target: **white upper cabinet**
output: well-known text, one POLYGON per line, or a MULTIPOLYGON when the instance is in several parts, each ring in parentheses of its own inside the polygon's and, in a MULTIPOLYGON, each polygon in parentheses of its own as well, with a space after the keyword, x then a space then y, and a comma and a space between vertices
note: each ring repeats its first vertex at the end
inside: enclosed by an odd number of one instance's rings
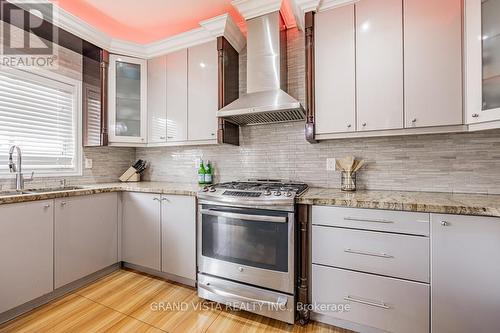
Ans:
POLYGON ((167 142, 172 142, 187 141, 188 105, 188 70, 187 62, 188 60, 187 49, 168 54, 166 58, 167 73, 166 84, 166 100, 167 116, 166 120, 167 138, 167 142))
POLYGON ((112 143, 146 143, 147 121, 147 60, 115 55, 110 55, 108 103, 109 109, 109 141, 112 143))
POLYGON ((337 9, 321 12, 316 15, 315 58, 316 69, 315 76, 316 80, 315 99, 317 125, 315 133, 319 134, 356 131, 355 91, 355 30, 354 5, 348 5, 337 9))
POLYGON ((358 129, 362 131, 397 129, 403 128, 403 43, 402 0, 361 0, 355 4, 356 12, 356 68, 357 90, 357 121, 358 129))
POLYGON ((463 124, 462 87, 462 0, 404 0, 404 56, 405 128, 434 126, 457 125, 463 124))
POLYGON ((197 141, 216 140, 217 127, 218 125, 216 114, 218 107, 218 62, 217 43, 214 39, 214 41, 188 48, 188 140, 193 141, 197 141))
POLYGON ((148 143, 157 143, 166 142, 167 136, 167 56, 161 56, 159 57, 148 60, 148 124, 148 143))
POLYGON ((466 55, 465 59, 466 67, 466 109, 467 123, 472 124, 492 122, 491 126, 486 128, 499 127, 498 121, 500 121, 500 20, 498 19, 500 15, 500 1, 496 0, 465 0, 465 37, 466 55))

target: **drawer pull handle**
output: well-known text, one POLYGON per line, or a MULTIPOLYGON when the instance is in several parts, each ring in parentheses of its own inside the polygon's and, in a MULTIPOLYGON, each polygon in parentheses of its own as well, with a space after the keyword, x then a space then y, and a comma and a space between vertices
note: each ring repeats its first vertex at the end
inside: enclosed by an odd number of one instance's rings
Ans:
POLYGON ((344 217, 344 220, 349 221, 354 221, 367 222, 384 223, 394 223, 394 221, 382 219, 371 219, 352 217, 344 217))
POLYGON ((344 297, 344 300, 347 301, 358 303, 371 306, 377 307, 385 309, 390 309, 390 307, 385 303, 381 301, 374 301, 366 299, 358 298, 349 295, 344 297))
POLYGON ((344 252, 354 254, 356 254, 370 256, 385 258, 392 258, 394 257, 385 253, 377 253, 365 251, 355 250, 349 249, 351 248, 346 248, 344 251, 344 252))

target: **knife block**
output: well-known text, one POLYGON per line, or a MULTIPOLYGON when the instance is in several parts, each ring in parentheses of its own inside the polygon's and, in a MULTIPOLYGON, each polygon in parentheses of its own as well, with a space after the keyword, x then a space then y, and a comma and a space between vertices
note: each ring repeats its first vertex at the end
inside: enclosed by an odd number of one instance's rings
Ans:
POLYGON ((119 178, 120 181, 125 182, 139 182, 140 180, 140 175, 135 168, 131 167, 125 171, 119 178))

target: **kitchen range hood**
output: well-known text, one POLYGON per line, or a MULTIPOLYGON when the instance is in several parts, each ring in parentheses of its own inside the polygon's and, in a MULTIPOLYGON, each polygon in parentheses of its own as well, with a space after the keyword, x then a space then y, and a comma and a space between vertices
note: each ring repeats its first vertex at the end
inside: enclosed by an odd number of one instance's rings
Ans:
POLYGON ((305 119, 305 113, 301 104, 286 92, 287 88, 287 61, 286 28, 280 13, 278 11, 247 20, 247 93, 218 111, 217 116, 238 125, 250 125, 281 122, 298 121, 305 119))

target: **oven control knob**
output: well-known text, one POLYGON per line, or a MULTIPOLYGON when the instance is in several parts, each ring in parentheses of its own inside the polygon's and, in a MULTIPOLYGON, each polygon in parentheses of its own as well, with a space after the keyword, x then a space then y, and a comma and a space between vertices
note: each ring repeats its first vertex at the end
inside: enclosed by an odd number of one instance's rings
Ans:
POLYGON ((216 188, 212 187, 210 187, 209 190, 209 192, 216 192, 216 188))
POLYGON ((203 187, 201 191, 203 192, 207 192, 209 190, 207 186, 206 186, 204 187, 203 187))
POLYGON ((281 192, 278 190, 273 194, 276 196, 281 196, 281 192))
POLYGON ((268 188, 262 193, 266 196, 268 196, 272 194, 270 190, 268 188))
POLYGON ((287 197, 291 197, 292 196, 292 192, 290 191, 286 191, 284 195, 287 197))
POLYGON ((239 272, 243 272, 244 268, 243 270, 243 267, 238 267, 239 272))

